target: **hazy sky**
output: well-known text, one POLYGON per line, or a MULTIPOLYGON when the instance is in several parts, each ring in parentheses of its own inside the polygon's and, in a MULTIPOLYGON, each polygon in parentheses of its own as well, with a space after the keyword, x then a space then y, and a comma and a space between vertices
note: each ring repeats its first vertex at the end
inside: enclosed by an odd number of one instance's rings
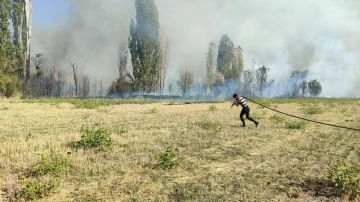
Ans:
POLYGON ((38 26, 46 27, 51 26, 56 26, 56 23, 58 20, 67 16, 70 8, 70 0, 32 0, 33 6, 33 24, 35 27, 38 26))

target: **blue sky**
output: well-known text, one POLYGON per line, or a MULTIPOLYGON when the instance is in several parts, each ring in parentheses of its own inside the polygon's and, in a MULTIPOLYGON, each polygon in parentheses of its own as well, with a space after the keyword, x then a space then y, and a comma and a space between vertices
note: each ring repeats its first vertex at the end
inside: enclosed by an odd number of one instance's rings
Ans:
POLYGON ((44 27, 53 26, 57 20, 58 19, 64 18, 64 16, 66 16, 69 11, 70 5, 70 0, 34 0, 32 1, 33 11, 33 25, 36 26, 44 27))

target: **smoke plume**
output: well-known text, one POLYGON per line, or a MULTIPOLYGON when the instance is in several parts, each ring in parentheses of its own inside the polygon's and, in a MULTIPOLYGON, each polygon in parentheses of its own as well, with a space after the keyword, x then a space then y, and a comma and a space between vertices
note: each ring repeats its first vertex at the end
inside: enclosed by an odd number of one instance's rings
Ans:
MULTIPOLYGON (((158 9, 161 27, 166 29, 167 37, 170 43, 170 66, 167 79, 177 79, 180 70, 185 66, 195 74, 196 78, 206 77, 206 54, 209 42, 213 41, 218 44, 222 35, 227 34, 231 37, 235 45, 239 45, 243 48, 245 69, 250 69, 254 58, 260 64, 270 68, 270 77, 276 80, 287 79, 292 71, 299 70, 309 70, 308 80, 315 79, 319 80, 323 86, 323 92, 320 96, 331 97, 360 97, 359 89, 360 71, 360 51, 358 47, 360 43, 360 3, 356 0, 321 0, 317 1, 309 0, 298 1, 278 0, 271 1, 261 0, 155 0, 158 9)), ((56 59, 61 68, 72 73, 68 61, 76 62, 81 70, 90 76, 102 79, 107 86, 118 77, 117 60, 117 49, 120 42, 128 39, 130 18, 135 18, 135 0, 72 0, 69 15, 58 23, 58 27, 48 30, 34 26, 33 31, 32 49, 33 53, 42 52, 46 54, 49 59, 56 59)))

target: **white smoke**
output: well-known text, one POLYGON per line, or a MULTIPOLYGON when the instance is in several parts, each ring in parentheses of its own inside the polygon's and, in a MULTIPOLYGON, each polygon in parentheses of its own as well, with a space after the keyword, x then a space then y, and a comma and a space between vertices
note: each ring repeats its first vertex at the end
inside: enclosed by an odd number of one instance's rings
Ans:
MULTIPOLYGON (((260 64, 266 65, 270 70, 270 77, 278 80, 287 79, 292 71, 309 69, 309 79, 318 79, 323 85, 323 97, 341 97, 345 96, 360 97, 358 82, 360 78, 360 50, 358 46, 360 42, 360 3, 355 0, 304 0, 300 1, 278 0, 271 1, 259 0, 156 0, 161 26, 166 29, 167 35, 170 42, 170 67, 168 77, 176 80, 179 70, 186 66, 198 77, 205 77, 206 55, 209 42, 213 41, 218 44, 222 34, 228 34, 233 40, 235 45, 240 45, 244 51, 245 68, 250 70, 253 58, 260 64)), ((42 30, 34 28, 32 50, 36 52, 43 52, 61 61, 63 68, 69 68, 68 59, 78 63, 91 76, 101 78, 108 84, 117 78, 118 73, 116 65, 118 43, 128 37, 130 18, 135 18, 135 9, 134 0, 72 0, 72 10, 67 19, 54 30, 42 30)))

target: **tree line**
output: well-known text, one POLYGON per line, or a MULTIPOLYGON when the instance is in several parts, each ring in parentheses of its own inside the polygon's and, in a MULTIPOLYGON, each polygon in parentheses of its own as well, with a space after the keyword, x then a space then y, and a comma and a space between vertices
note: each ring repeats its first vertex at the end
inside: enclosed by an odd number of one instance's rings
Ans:
POLYGON ((201 80, 196 80, 190 69, 184 66, 176 80, 166 80, 169 67, 170 49, 170 44, 167 38, 165 29, 161 27, 159 20, 159 14, 154 0, 135 0, 136 16, 129 23, 129 34, 127 40, 119 43, 117 67, 119 74, 118 79, 112 83, 105 93, 102 82, 95 79, 92 83, 87 75, 78 75, 78 65, 69 61, 69 67, 73 72, 73 81, 67 81, 63 73, 54 60, 53 65, 47 65, 45 55, 41 53, 35 54, 30 58, 31 20, 31 0, 0 0, 0 93, 5 96, 12 96, 19 92, 25 97, 40 97, 44 96, 53 97, 72 96, 76 97, 101 96, 107 93, 121 96, 130 95, 134 93, 149 93, 164 94, 165 90, 170 94, 180 94, 186 96, 194 95, 216 97, 237 92, 250 97, 265 97, 270 95, 272 91, 279 89, 282 82, 282 97, 316 96, 321 93, 321 85, 317 80, 307 81, 308 71, 295 71, 291 73, 288 81, 276 81, 270 78, 269 69, 263 65, 258 67, 254 59, 252 69, 244 69, 243 50, 240 45, 235 45, 230 37, 226 33, 221 37, 218 44, 212 41, 209 44, 208 51, 204 54, 206 58, 206 77, 201 80), (35 68, 30 72, 30 66, 35 68), (11 25, 13 32, 9 31, 11 25))
MULTIPOLYGON (((169 65, 169 43, 164 32, 160 25, 158 12, 154 0, 135 0, 136 14, 136 23, 132 18, 130 22, 130 30, 128 42, 120 43, 118 57, 119 78, 113 83, 109 89, 109 94, 127 95, 133 93, 157 93, 161 95, 164 91, 169 65), (132 70, 127 70, 127 61, 128 55, 130 53, 132 70)), ((240 46, 236 46, 228 35, 224 34, 221 38, 218 45, 213 41, 209 43, 208 51, 206 54, 206 78, 201 81, 196 81, 194 76, 189 68, 185 67, 182 69, 177 80, 175 81, 168 80, 168 84, 167 89, 169 94, 178 93, 185 96, 192 95, 216 97, 238 91, 247 96, 257 97, 264 97, 273 88, 275 88, 275 80, 269 78, 269 69, 264 66, 256 67, 255 60, 252 69, 248 70, 244 70, 243 50, 240 46)), ((307 72, 299 84, 300 80, 296 78, 297 72, 293 72, 287 82, 291 87, 284 90, 282 96, 289 97, 308 96, 306 95, 316 96, 321 93, 321 86, 317 79, 306 83, 307 72)))

